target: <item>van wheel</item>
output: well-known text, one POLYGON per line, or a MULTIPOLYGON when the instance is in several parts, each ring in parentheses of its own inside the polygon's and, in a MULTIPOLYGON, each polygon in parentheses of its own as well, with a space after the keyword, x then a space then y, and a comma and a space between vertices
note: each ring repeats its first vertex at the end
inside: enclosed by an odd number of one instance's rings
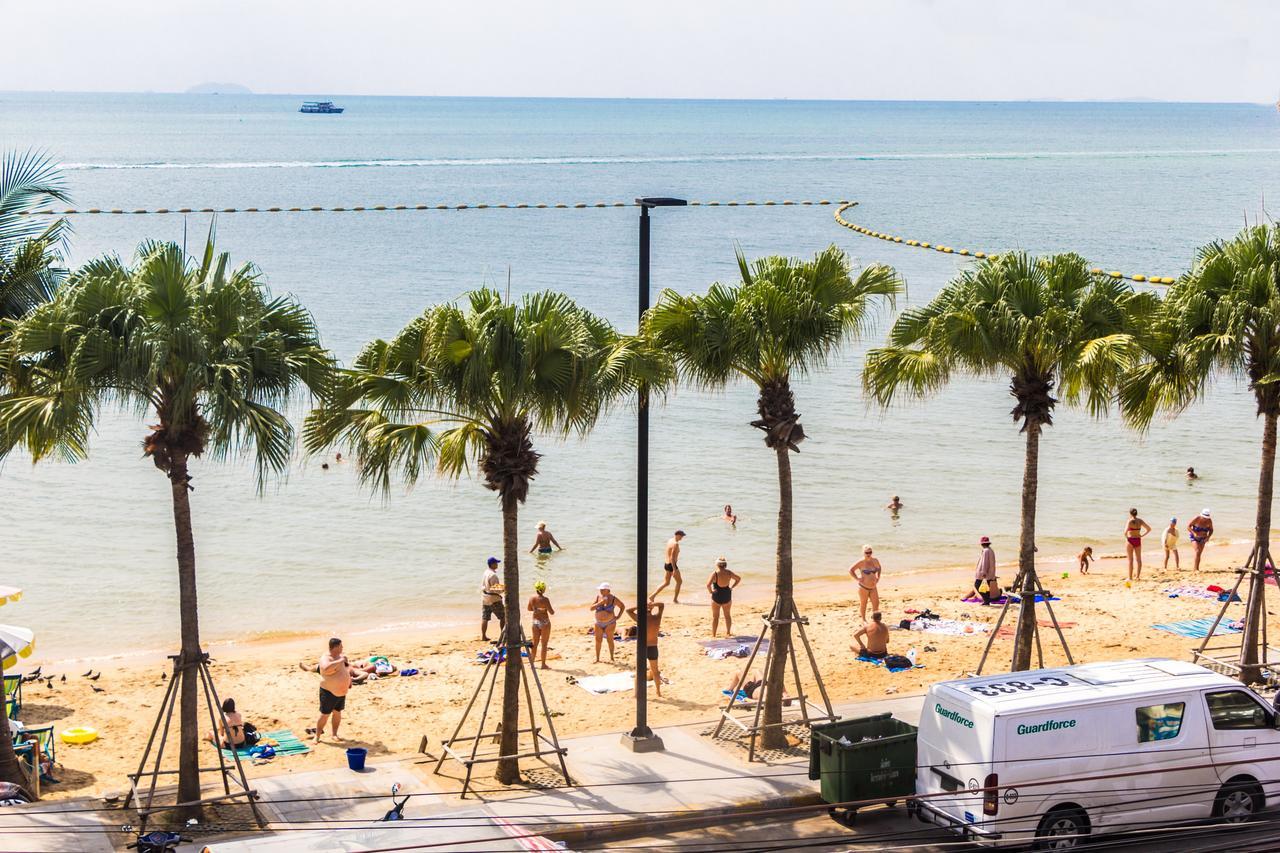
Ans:
POLYGON ((1262 791, 1256 783, 1240 781, 1227 783, 1219 792, 1215 800, 1214 815, 1229 823, 1241 823, 1251 820, 1262 809, 1263 803, 1262 791))
POLYGON ((1088 820, 1084 812, 1074 808, 1066 808, 1052 810, 1040 821, 1036 833, 1035 850, 1075 850, 1082 844, 1089 830, 1088 820))

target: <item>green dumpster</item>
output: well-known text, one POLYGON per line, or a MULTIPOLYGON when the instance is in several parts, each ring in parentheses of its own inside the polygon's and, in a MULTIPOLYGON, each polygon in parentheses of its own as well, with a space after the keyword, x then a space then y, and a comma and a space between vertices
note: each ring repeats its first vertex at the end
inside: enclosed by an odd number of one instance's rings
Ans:
MULTIPOLYGON (((816 725, 811 728, 809 779, 820 780, 821 797, 828 803, 839 804, 855 801, 880 801, 892 804, 898 799, 914 794, 916 777, 917 727, 896 719, 889 712, 877 715, 816 725)), ((847 819, 851 820, 858 807, 848 807, 847 819)))

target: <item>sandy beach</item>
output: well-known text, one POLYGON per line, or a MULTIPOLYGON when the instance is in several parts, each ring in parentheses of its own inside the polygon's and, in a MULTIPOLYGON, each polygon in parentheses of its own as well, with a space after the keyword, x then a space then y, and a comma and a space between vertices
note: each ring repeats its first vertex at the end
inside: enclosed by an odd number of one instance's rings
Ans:
MULTIPOLYGON (((849 580, 811 581, 798 585, 798 602, 810 621, 808 632, 831 699, 837 702, 920 692, 930 683, 972 672, 1000 609, 960 601, 971 574, 967 566, 912 574, 887 565, 881 607, 891 626, 926 608, 945 618, 973 623, 973 633, 956 635, 894 630, 889 650, 902 653, 914 648, 924 668, 895 674, 855 660, 849 646, 857 620, 855 589, 849 580)), ((346 651, 353 660, 377 653, 422 671, 412 678, 390 677, 351 689, 339 742, 322 742, 308 754, 283 756, 248 770, 253 777, 343 765, 347 746, 365 746, 373 756, 415 751, 425 734, 433 745, 449 734, 481 673, 475 654, 484 648, 475 629, 397 630, 347 634, 346 651)), ((1164 588, 1185 584, 1231 586, 1235 578, 1229 567, 1240 564, 1248 550, 1241 545, 1223 545, 1207 549, 1202 573, 1164 571, 1148 562, 1143 579, 1126 589, 1124 559, 1104 556, 1085 577, 1072 566, 1043 565, 1042 582, 1062 599, 1054 604, 1076 662, 1155 656, 1186 659, 1197 641, 1156 630, 1152 624, 1215 615, 1219 605, 1207 599, 1167 596, 1164 588)), ((126 773, 134 771, 165 688, 163 659, 101 664, 97 682, 83 678, 86 662, 44 662, 43 674, 56 676, 51 684, 26 684, 21 719, 25 724, 90 725, 100 730, 100 739, 87 746, 58 745, 59 784, 44 787, 48 799, 98 795, 127 788, 126 773)), ((317 676, 299 670, 299 660, 315 660, 328 637, 318 635, 313 641, 257 642, 211 648, 219 694, 234 697, 246 718, 263 731, 289 729, 301 738, 316 719, 317 676)), ((571 602, 562 594, 553 624, 551 669, 541 674, 558 732, 565 735, 627 730, 634 705, 631 690, 593 696, 567 679, 628 670, 634 661, 635 643, 619 642, 616 661, 594 664, 586 602, 571 602)), ((668 606, 661 648, 663 672, 670 680, 659 699, 650 688, 650 722, 663 724, 713 720, 725 698, 720 691, 744 662, 709 659, 697 641, 709 638, 710 626, 706 591, 686 583, 682 605, 668 606)), ((772 589, 771 578, 751 576, 735 600, 735 634, 756 635, 772 589)), ((1002 636, 996 642, 988 672, 1006 668, 1012 641, 1002 636)), ((1066 662, 1051 633, 1041 631, 1048 665, 1066 662)), ((1001 565, 1001 577, 1012 578, 1013 566, 1001 565)))

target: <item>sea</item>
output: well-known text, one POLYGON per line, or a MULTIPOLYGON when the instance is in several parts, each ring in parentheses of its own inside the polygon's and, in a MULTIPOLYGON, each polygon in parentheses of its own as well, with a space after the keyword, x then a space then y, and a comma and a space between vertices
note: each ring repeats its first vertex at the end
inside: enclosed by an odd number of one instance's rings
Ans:
MULTIPOLYGON (((215 226, 218 247, 260 267, 273 292, 292 294, 313 312, 328 346, 346 363, 371 339, 391 336, 424 309, 486 284, 519 296, 547 288, 563 291, 628 332, 637 326, 637 209, 556 207, 666 195, 701 201, 857 200, 847 217, 880 231, 977 251, 1080 252, 1106 270, 1174 277, 1191 265, 1198 247, 1260 219, 1280 193, 1280 115, 1272 105, 1139 103, 746 101, 336 97, 343 115, 300 115, 301 96, 0 93, 0 150, 41 148, 61 163, 74 208, 145 209, 468 204, 467 210, 73 216, 72 265, 109 252, 128 258, 142 240, 183 240, 194 253, 215 226), (475 206, 521 203, 554 207, 507 210, 475 206)), ((860 263, 889 263, 904 275, 908 292, 824 367, 796 380, 797 405, 810 438, 794 461, 796 570, 799 578, 827 578, 833 608, 851 596, 844 570, 871 543, 888 574, 971 564, 979 535, 989 535, 1002 562, 1016 558, 1023 449, 1004 378, 959 378, 934 398, 881 410, 862 397, 859 374, 865 349, 881 342, 896 310, 928 301, 971 260, 866 238, 838 226, 825 206, 702 206, 653 212, 652 287, 693 293, 736 276, 735 253, 808 256, 834 243, 860 263), (905 505, 896 517, 883 508, 895 493, 905 505)), ((259 492, 248 460, 203 458, 192 470, 202 636, 211 642, 341 634, 373 627, 475 625, 483 563, 501 551, 499 503, 474 479, 397 484, 385 496, 361 488, 351 460, 298 455, 288 473, 259 492)), ((39 658, 153 654, 177 647, 175 546, 168 483, 140 453, 146 414, 104 409, 86 462, 38 464, 16 454, 0 467, 0 581, 26 591, 0 618, 36 629, 39 658)), ((1157 529, 1211 507, 1220 539, 1247 539, 1253 524, 1261 426, 1242 382, 1223 375, 1200 403, 1138 435, 1119 420, 1061 406, 1040 447, 1039 559, 1065 566, 1083 545, 1116 554, 1131 505, 1157 529)), ((689 601, 697 603, 714 560, 723 555, 757 594, 772 588, 777 491, 775 460, 753 428, 754 391, 741 383, 716 392, 677 388, 653 411, 650 523, 651 577, 661 578, 662 544, 678 526, 687 532, 681 559, 689 601), (735 528, 719 518, 726 503, 740 516, 735 528)), ((566 549, 543 561, 521 554, 523 586, 541 578, 568 621, 607 580, 629 604, 634 592, 635 408, 623 403, 587 436, 538 435, 541 467, 519 516, 525 546, 542 519, 566 549)))

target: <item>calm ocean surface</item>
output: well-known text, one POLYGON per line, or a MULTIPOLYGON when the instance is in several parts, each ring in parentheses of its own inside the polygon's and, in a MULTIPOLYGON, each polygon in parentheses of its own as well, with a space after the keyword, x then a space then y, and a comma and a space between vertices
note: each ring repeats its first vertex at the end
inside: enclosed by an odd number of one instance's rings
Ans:
MULTIPOLYGON (((1080 251, 1107 269, 1177 276, 1202 241, 1230 235, 1280 193, 1280 113, 1251 105, 618 101, 344 98, 342 116, 300 116, 297 97, 0 94, 0 149, 46 148, 64 163, 76 207, 141 208, 614 201, 655 194, 710 200, 850 198, 861 202, 850 217, 891 233, 985 250, 1080 251)), ((500 519, 495 498, 475 482, 425 483, 384 500, 359 489, 352 468, 299 459, 286 480, 257 497, 248 463, 198 462, 194 503, 203 632, 208 640, 309 631, 327 635, 373 625, 472 622, 483 559, 500 550, 500 519)), ((809 440, 795 462, 797 571, 803 577, 841 572, 864 542, 874 543, 888 571, 969 562, 978 535, 992 535, 1001 560, 1015 557, 1022 448, 1003 381, 960 381, 934 400, 881 413, 862 400, 858 380, 862 351, 882 338, 882 328, 797 388, 809 440), (907 506, 896 523, 880 507, 896 492, 907 506)), ((562 290, 630 332, 635 327, 635 209, 222 215, 218 246, 260 265, 274 291, 291 291, 314 312, 329 346, 345 361, 374 336, 390 336, 424 308, 483 283, 562 290)), ((36 627, 42 656, 166 649, 177 641, 174 545, 167 483, 139 453, 145 422, 131 414, 104 414, 88 463, 33 466, 16 456, 0 469, 0 512, 6 520, 0 582, 24 585, 28 595, 3 620, 36 627)), ((1252 525, 1260 428, 1243 387, 1224 379, 1205 403, 1140 439, 1117 422, 1062 408, 1042 444, 1039 544, 1045 558, 1068 555, 1086 542, 1105 553, 1119 550, 1127 508, 1134 503, 1154 526, 1211 506, 1222 538, 1247 537, 1252 525), (1188 487, 1180 472, 1191 463, 1204 479, 1188 487)), ((751 427, 754 395, 741 386, 716 395, 680 390, 654 415, 651 535, 655 556, 676 525, 688 530, 682 564, 695 589, 720 553, 752 585, 770 585, 776 492, 774 460, 751 427), (717 520, 726 501, 742 516, 736 531, 717 520)), ((568 548, 543 567, 521 560, 526 585, 540 575, 561 607, 586 601, 602 579, 631 601, 634 431, 632 412, 624 408, 584 441, 543 438, 541 472, 521 513, 527 539, 542 518, 568 548)), ((665 209, 654 214, 654 286, 693 291, 735 275, 734 252, 809 254, 834 241, 859 260, 892 264, 908 278, 910 304, 928 300, 962 265, 963 259, 867 240, 833 224, 831 207, 665 209)), ((111 250, 127 256, 143 238, 183 239, 182 216, 75 218, 74 262, 111 250)), ((201 246, 208 216, 186 217, 189 245, 201 246)))

